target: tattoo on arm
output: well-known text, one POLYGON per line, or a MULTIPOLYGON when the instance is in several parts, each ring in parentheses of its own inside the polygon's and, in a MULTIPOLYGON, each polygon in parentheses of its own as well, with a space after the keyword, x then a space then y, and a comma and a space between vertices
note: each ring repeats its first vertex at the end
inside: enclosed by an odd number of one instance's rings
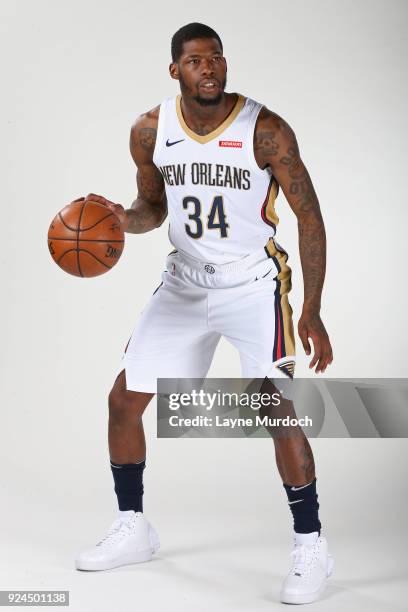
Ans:
POLYGON ((134 233, 144 233, 159 226, 163 222, 167 215, 167 202, 164 191, 164 184, 163 179, 159 171, 153 165, 150 167, 145 167, 138 171, 137 175, 138 195, 131 208, 130 219, 128 231, 134 233))
MULTIPOLYGON (((129 217, 128 232, 135 233, 143 233, 151 230, 159 226, 164 220, 167 214, 167 205, 163 178, 156 166, 150 161, 147 163, 140 163, 137 172, 137 179, 138 195, 131 208, 128 214, 129 217)), ((138 133, 138 144, 145 151, 149 153, 146 159, 151 159, 151 153, 153 152, 156 140, 157 130, 149 127, 150 128, 141 128, 138 133)))
POLYGON ((309 175, 295 147, 290 146, 284 155, 279 160, 281 164, 287 167, 289 178, 290 176, 289 193, 296 201, 297 206, 302 213, 306 213, 312 209, 315 205, 317 198, 314 188, 309 175))
POLYGON ((137 168, 137 179, 138 194, 131 206, 126 212, 128 218, 127 231, 131 233, 143 233, 159 227, 167 216, 167 203, 163 178, 159 170, 154 164, 152 159, 157 137, 157 123, 159 106, 140 116, 132 127, 130 137, 130 151, 137 168))
POLYGON ((152 165, 151 166, 145 167, 137 171, 137 178, 138 196, 148 202, 155 203, 162 199, 164 190, 164 183, 163 178, 158 169, 152 165))
POLYGON ((254 154, 259 167, 265 169, 269 167, 285 195, 288 202, 298 219, 299 237, 299 246, 304 282, 305 302, 312 308, 319 309, 326 265, 326 236, 318 199, 308 172, 300 156, 299 149, 295 133, 286 121, 274 113, 265 109, 260 113, 254 136, 254 154))
POLYGON ((167 214, 166 203, 160 203, 156 205, 152 205, 141 199, 137 198, 132 205, 131 212, 129 213, 130 219, 127 231, 131 233, 144 233, 158 227, 164 220, 167 214))
POLYGON ((140 145, 144 150, 149 151, 153 151, 155 146, 157 134, 157 130, 153 128, 146 127, 139 130, 139 141, 140 145))
POLYGON ((304 302, 317 307, 319 310, 322 290, 325 276, 326 258, 326 241, 324 225, 320 215, 313 215, 298 223, 299 233, 299 248, 304 280, 304 302))
POLYGON ((288 198, 298 215, 299 243, 299 248, 304 281, 304 302, 319 309, 325 274, 326 260, 326 239, 324 225, 317 196, 308 172, 300 157, 298 148, 295 138, 293 144, 287 148, 286 152, 279 160, 281 164, 287 168, 288 180, 288 198))
POLYGON ((265 168, 269 163, 269 159, 276 156, 279 151, 279 143, 275 140, 276 132, 269 130, 260 130, 259 132, 255 130, 254 145, 254 151, 255 157, 262 159, 263 163, 262 167, 265 168))
MULTIPOLYGON (((275 131, 270 131, 262 130, 255 133, 254 144, 254 149, 255 155, 259 155, 264 158, 271 156, 275 156, 278 154, 279 146, 278 142, 275 139, 275 131)), ((265 158, 265 164, 268 162, 265 158)))

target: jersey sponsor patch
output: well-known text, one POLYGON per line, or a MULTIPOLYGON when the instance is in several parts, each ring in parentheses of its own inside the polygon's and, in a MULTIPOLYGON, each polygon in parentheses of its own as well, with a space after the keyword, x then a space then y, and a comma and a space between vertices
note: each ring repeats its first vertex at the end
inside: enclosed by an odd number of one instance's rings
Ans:
POLYGON ((228 140, 220 140, 219 143, 219 147, 234 148, 241 148, 244 146, 243 145, 242 141, 228 140))

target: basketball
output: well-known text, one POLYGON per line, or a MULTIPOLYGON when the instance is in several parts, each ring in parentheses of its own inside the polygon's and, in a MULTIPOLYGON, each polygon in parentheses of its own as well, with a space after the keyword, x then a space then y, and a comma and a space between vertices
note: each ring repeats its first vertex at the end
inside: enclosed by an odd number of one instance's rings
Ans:
POLYGON ((124 235, 118 217, 107 207, 95 201, 74 201, 62 209, 55 217, 51 223, 48 233, 48 246, 51 256, 58 266, 68 273, 80 277, 94 277, 103 274, 112 268, 118 262, 124 247, 124 235))

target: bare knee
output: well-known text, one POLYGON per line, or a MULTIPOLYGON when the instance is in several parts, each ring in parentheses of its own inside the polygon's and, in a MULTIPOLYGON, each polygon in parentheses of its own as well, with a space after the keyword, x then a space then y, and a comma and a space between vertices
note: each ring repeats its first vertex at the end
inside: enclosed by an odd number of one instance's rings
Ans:
POLYGON ((112 389, 109 394, 108 400, 109 410, 109 419, 114 422, 118 423, 133 422, 140 420, 146 407, 154 395, 153 393, 136 392, 127 390, 124 378, 124 372, 117 379, 112 389))

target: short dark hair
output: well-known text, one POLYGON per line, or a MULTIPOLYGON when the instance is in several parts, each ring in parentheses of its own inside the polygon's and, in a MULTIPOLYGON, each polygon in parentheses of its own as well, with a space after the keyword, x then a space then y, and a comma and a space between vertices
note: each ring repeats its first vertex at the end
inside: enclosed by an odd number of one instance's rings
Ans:
POLYGON ((183 43, 199 38, 215 38, 219 43, 221 47, 221 50, 223 50, 222 42, 218 34, 210 27, 204 24, 196 22, 194 22, 181 27, 173 36, 171 42, 171 54, 173 62, 177 62, 179 59, 183 51, 183 43))

